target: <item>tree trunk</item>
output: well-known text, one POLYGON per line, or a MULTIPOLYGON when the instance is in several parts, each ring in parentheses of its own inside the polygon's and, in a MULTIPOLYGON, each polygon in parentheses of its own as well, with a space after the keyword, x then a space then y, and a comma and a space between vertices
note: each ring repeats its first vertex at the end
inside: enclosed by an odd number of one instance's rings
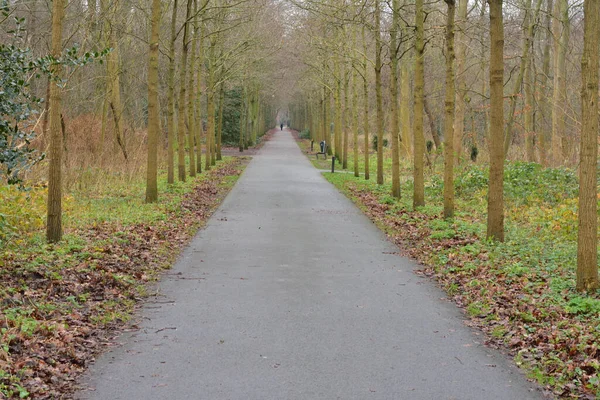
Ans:
POLYGON ((148 77, 148 139, 147 162, 146 191, 145 203, 152 203, 158 200, 157 178, 158 138, 160 127, 158 97, 158 66, 159 44, 159 35, 161 15, 161 0, 152 0, 151 29, 149 48, 148 77))
POLYGON ((121 15, 120 0, 115 1, 112 5, 108 3, 108 0, 102 0, 101 4, 105 15, 105 26, 108 36, 108 44, 112 50, 107 56, 107 93, 109 97, 108 105, 111 110, 115 127, 115 137, 117 145, 120 149, 126 161, 128 157, 125 142, 123 124, 122 126, 123 108, 121 100, 120 87, 119 54, 119 46, 115 24, 116 17, 121 15), (112 24, 108 17, 109 15, 112 20, 112 24))
POLYGON ((322 128, 323 136, 322 140, 326 141, 327 148, 331 147, 330 139, 328 135, 327 123, 328 119, 328 114, 327 109, 328 103, 327 88, 323 86, 322 95, 323 102, 322 113, 322 128))
POLYGON ((552 138, 551 142, 552 152, 552 165, 555 167, 559 166, 564 160, 562 148, 563 142, 565 138, 566 100, 566 54, 568 49, 569 39, 568 0, 558 0, 555 4, 554 17, 552 29, 554 38, 554 77, 553 100, 552 127, 552 138))
POLYGON ((197 63, 197 75, 196 104, 196 167, 197 173, 202 173, 202 136, 203 132, 202 111, 201 103, 202 93, 202 83, 204 60, 204 23, 198 24, 198 17, 196 14, 194 21, 196 28, 200 30, 199 37, 199 43, 197 63))
MULTIPOLYGON (((242 90, 240 102, 240 125, 239 130, 240 128, 239 141, 239 152, 243 152, 244 150, 244 144, 245 140, 244 140, 245 118, 245 100, 244 91, 242 90)), ((243 87, 243 83, 240 85, 243 87)))
POLYGON ((334 77, 336 86, 334 93, 335 114, 334 133, 334 154, 338 163, 341 163, 342 151, 342 126, 343 122, 342 109, 342 75, 339 58, 336 55, 334 62, 334 77))
POLYGON ((188 103, 187 104, 188 136, 188 144, 190 177, 195 177, 196 175, 195 145, 196 127, 196 120, 195 99, 197 94, 195 90, 196 84, 196 72, 197 63, 196 54, 198 42, 198 33, 197 24, 195 23, 197 10, 197 0, 193 0, 193 21, 194 23, 190 22, 191 26, 190 30, 194 29, 191 41, 191 49, 189 71, 189 80, 187 92, 188 103))
POLYGON ((599 286, 597 255, 597 172, 599 117, 598 93, 599 85, 599 71, 600 65, 598 44, 600 40, 600 2, 596 0, 584 0, 584 47, 582 61, 582 89, 581 93, 582 105, 582 129, 581 136, 579 210, 578 221, 577 283, 576 287, 578 291, 587 291, 592 294, 599 286))
MULTIPOLYGON (((349 107, 348 103, 350 74, 348 63, 344 63, 344 97, 343 120, 343 154, 342 167, 344 170, 347 169, 348 161, 349 139, 349 107)), ((344 34, 346 34, 346 30, 344 30, 344 34)))
POLYGON ((457 89, 456 94, 456 105, 454 119, 454 135, 453 146, 455 163, 458 164, 462 153, 462 144, 464 133, 467 89, 466 84, 465 67, 467 42, 467 35, 464 33, 467 27, 467 16, 468 0, 458 0, 458 10, 456 39, 456 85, 457 89))
POLYGON ((441 134, 438 131, 438 126, 431 110, 430 105, 428 98, 425 95, 423 98, 423 107, 425 114, 428 118, 430 129, 432 139, 435 145, 435 149, 441 149, 442 145, 441 138, 440 139, 441 134))
POLYGON ((424 190, 424 148, 423 125, 424 99, 424 32, 424 19, 423 0, 416 0, 416 8, 415 23, 416 27, 415 48, 415 69, 414 78, 415 82, 414 95, 414 161, 413 178, 414 182, 413 205, 414 208, 425 205, 424 190))
POLYGON ((401 81, 400 117, 402 133, 402 142, 403 156, 408 159, 412 154, 411 132, 410 109, 410 103, 411 99, 410 92, 410 80, 409 61, 405 60, 401 64, 400 72, 401 74, 401 81))
POLYGON ((327 153, 328 155, 333 156, 334 133, 333 130, 333 122, 334 114, 333 116, 331 93, 327 91, 326 109, 328 120, 326 121, 327 129, 328 144, 327 153))
POLYGON ((185 182, 186 180, 185 155, 186 122, 187 113, 186 90, 188 84, 186 80, 187 76, 187 64, 189 45, 189 33, 190 19, 192 11, 193 0, 187 0, 186 15, 186 19, 183 27, 182 50, 180 65, 180 79, 179 98, 177 106, 178 118, 178 176, 179 180, 185 182))
POLYGON ((214 146, 213 146, 215 134, 215 106, 214 102, 215 92, 215 56, 214 54, 216 42, 215 37, 213 36, 210 43, 207 67, 207 82, 206 86, 207 98, 207 121, 206 144, 205 166, 205 170, 208 171, 213 163, 212 164, 214 146))
POLYGON ((504 121, 503 98, 503 83, 504 75, 503 52, 504 39, 502 5, 502 0, 489 0, 490 10, 490 138, 489 143, 490 161, 487 228, 487 237, 499 241, 504 241, 503 179, 504 175, 504 140, 503 129, 504 121))
MULTIPOLYGON (((548 119, 552 112, 552 108, 550 98, 549 82, 550 66, 550 51, 552 39, 551 24, 551 16, 553 8, 553 0, 547 0, 546 16, 545 21, 545 39, 543 55, 542 77, 540 82, 541 86, 539 92, 541 97, 539 102, 542 104, 543 110, 544 120, 548 119)), ((545 124, 537 128, 538 130, 540 162, 544 167, 548 167, 549 163, 548 158, 548 135, 547 131, 551 131, 551 129, 546 129, 547 125, 545 124)))
MULTIPOLYGON (((353 142, 353 152, 354 174, 355 177, 359 177, 359 172, 358 157, 359 153, 358 138, 358 101, 357 78, 355 56, 352 59, 352 120, 353 142)), ((352 49, 356 52, 356 30, 353 26, 352 31, 352 49)))
POLYGON ((454 30, 455 8, 455 0, 445 0, 447 7, 446 42, 446 80, 445 103, 444 136, 444 218, 448 219, 453 218, 454 214, 454 148, 454 117, 455 95, 454 64, 454 30))
MULTIPOLYGON (((481 114, 483 126, 483 131, 481 136, 488 138, 490 133, 488 121, 489 119, 489 105, 485 99, 488 90, 487 85, 490 80, 480 79, 481 87, 480 92, 482 95, 482 99, 479 107, 481 114)), ((479 17, 479 29, 477 33, 478 37, 485 37, 487 31, 485 26, 486 16, 486 0, 481 0, 481 5, 479 17)), ((486 46, 482 44, 480 47, 480 73, 482 77, 486 75, 487 63, 488 59, 486 51, 487 51, 486 46)), ((473 145, 477 145, 477 137, 475 136, 473 140, 473 145)))
POLYGON ((363 82, 363 113, 364 149, 364 176, 365 180, 369 180, 370 176, 369 165, 370 145, 369 140, 369 96, 368 89, 367 48, 367 44, 365 32, 365 28, 363 25, 362 30, 363 52, 362 68, 363 82))
POLYGON ((244 132, 244 149, 247 150, 250 142, 250 136, 248 132, 249 118, 250 120, 249 114, 250 110, 249 97, 247 86, 244 86, 244 97, 245 101, 244 110, 244 118, 243 122, 244 132))
POLYGON ((106 138, 106 132, 108 115, 109 99, 108 101, 109 93, 108 95, 109 90, 106 88, 103 99, 102 104, 101 126, 100 139, 100 157, 104 154, 106 138))
MULTIPOLYGON (((50 114, 49 118, 50 130, 49 164, 47 210, 47 215, 46 238, 49 243, 55 243, 60 241, 62 237, 62 176, 61 172, 62 162, 62 149, 63 145, 62 141, 61 124, 62 90, 58 83, 58 79, 50 82, 50 114)), ((52 28, 51 51, 54 58, 60 58, 62 50, 62 38, 64 7, 64 0, 54 0, 52 3, 52 28)), ((60 64, 55 64, 52 68, 53 75, 59 79, 62 75, 62 68, 60 64)))
POLYGON ((526 146, 526 157, 528 162, 535 162, 534 139, 535 141, 534 116, 534 91, 533 68, 533 61, 531 57, 528 60, 525 73, 525 85, 524 89, 525 93, 525 110, 524 123, 526 146))
POLYGON ((167 181, 170 185, 174 183, 174 145, 176 137, 175 110, 175 51, 177 34, 176 32, 176 28, 178 5, 178 0, 173 0, 173 6, 171 22, 171 32, 169 52, 169 66, 167 80, 168 91, 167 108, 167 129, 168 133, 167 142, 167 181))
POLYGON ((44 149, 46 148, 46 142, 48 139, 49 114, 49 110, 51 85, 51 78, 48 78, 46 88, 46 99, 49 100, 44 102, 44 107, 42 123, 42 133, 43 141, 41 144, 41 148, 44 149))
POLYGON ((219 100, 218 119, 217 130, 216 153, 216 160, 222 160, 221 148, 222 144, 222 137, 223 117, 223 113, 225 101, 224 94, 224 89, 225 85, 222 81, 220 85, 219 100))
MULTIPOLYGON (((255 86, 252 90, 251 99, 251 135, 252 145, 256 145, 257 141, 257 137, 258 115, 258 90, 255 86)), ((212 165, 215 165, 213 160, 212 165)), ((288 128, 290 124, 288 121, 288 128)), ((214 160, 214 154, 213 157, 214 160)), ((214 144, 214 139, 213 142, 214 144)))
POLYGON ((391 124, 390 129, 392 152, 392 197, 401 198, 400 177, 399 142, 399 118, 398 95, 398 45, 397 41, 398 37, 399 19, 399 0, 392 0, 392 24, 390 30, 390 66, 391 70, 390 79, 390 104, 391 124))
POLYGON ((382 54, 381 25, 381 14, 379 0, 375 0, 375 53, 375 79, 376 101, 376 109, 377 143, 377 182, 380 186, 384 183, 383 166, 383 151, 384 129, 384 120, 382 98, 382 87, 381 78, 382 62, 381 58, 382 54))
POLYGON ((516 105, 518 96, 521 92, 523 86, 523 82, 527 67, 529 63, 531 43, 532 43, 534 35, 534 30, 541 6, 542 0, 537 0, 535 12, 533 16, 531 11, 532 1, 530 0, 526 0, 526 13, 523 24, 525 33, 523 41, 520 66, 518 74, 514 84, 510 101, 508 120, 506 126, 506 130, 504 142, 504 155, 508 154, 509 147, 512 140, 513 134, 512 130, 515 118, 516 105))

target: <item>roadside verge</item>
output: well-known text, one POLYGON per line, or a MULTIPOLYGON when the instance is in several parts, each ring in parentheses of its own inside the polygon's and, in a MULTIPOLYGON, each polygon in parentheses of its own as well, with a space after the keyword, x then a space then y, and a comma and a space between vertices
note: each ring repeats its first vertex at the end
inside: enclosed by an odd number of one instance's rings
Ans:
POLYGON ((182 249, 205 223, 235 183, 247 164, 249 157, 225 158, 210 170, 183 184, 174 185, 161 195, 159 203, 150 205, 132 203, 121 205, 122 200, 114 200, 112 216, 110 198, 102 198, 100 207, 88 206, 89 219, 68 230, 63 241, 55 245, 47 245, 40 240, 27 240, 22 247, 6 248, 0 267, 0 305, 0 398, 27 398, 46 399, 69 398, 75 388, 75 381, 97 354, 101 353, 126 328, 139 302, 149 295, 149 289, 165 269, 170 268, 182 249), (131 215, 114 217, 125 208, 131 215))

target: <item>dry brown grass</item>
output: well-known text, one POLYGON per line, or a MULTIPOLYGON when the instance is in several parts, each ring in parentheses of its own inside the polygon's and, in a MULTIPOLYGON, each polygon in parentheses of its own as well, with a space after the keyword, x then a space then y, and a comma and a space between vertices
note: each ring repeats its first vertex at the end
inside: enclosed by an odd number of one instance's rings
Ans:
MULTIPOLYGON (((102 186, 115 180, 126 183, 139 178, 145 173, 146 161, 146 129, 135 129, 125 123, 124 145, 127 155, 126 159, 122 149, 117 142, 112 122, 108 122, 103 138, 101 126, 102 126, 101 116, 86 114, 71 118, 65 117, 65 144, 63 152, 63 181, 65 189, 69 191, 73 189, 86 192, 95 192, 102 186)), ((38 164, 27 173, 26 180, 32 184, 44 184, 47 179, 48 160, 44 160, 38 164)), ((40 135, 33 144, 38 150, 46 152, 47 141, 44 135, 40 135)), ((159 159, 164 160, 164 154, 159 154, 159 159)), ((162 147, 160 153, 167 153, 162 147)))

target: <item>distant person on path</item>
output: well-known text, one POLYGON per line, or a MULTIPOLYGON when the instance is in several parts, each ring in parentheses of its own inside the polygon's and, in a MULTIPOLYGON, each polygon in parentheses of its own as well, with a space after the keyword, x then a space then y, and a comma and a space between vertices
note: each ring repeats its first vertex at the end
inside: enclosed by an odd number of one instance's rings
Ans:
POLYGON ((280 126, 280 130, 283 130, 283 123, 281 123, 280 126))

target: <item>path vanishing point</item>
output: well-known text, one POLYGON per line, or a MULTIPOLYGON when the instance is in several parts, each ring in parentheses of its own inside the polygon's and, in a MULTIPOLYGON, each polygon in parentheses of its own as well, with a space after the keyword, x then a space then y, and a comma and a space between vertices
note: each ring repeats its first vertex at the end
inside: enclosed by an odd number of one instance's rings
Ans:
POLYGON ((205 399, 209 400, 326 399, 388 400, 439 399, 539 399, 543 396, 505 356, 482 345, 483 337, 464 325, 464 316, 432 282, 413 273, 416 263, 393 253, 398 251, 364 214, 322 177, 301 152, 288 130, 277 132, 252 161, 230 194, 159 284, 160 295, 148 301, 140 312, 140 330, 120 337, 122 345, 99 357, 83 380, 78 398, 94 400, 205 399))

